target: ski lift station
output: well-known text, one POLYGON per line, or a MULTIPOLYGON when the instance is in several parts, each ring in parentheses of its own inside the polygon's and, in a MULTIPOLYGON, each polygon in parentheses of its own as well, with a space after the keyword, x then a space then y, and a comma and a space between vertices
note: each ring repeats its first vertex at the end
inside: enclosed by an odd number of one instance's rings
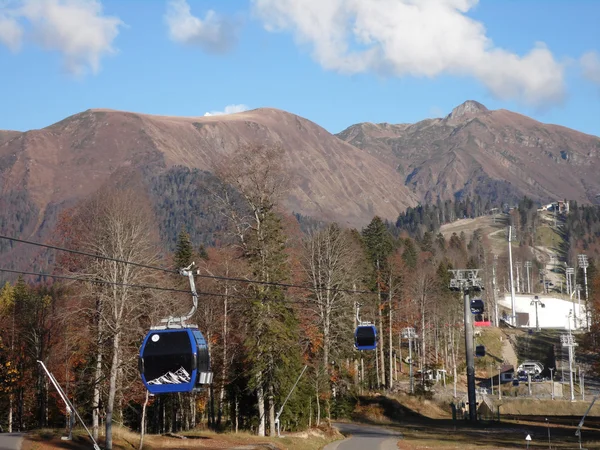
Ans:
MULTIPOLYGON (((539 302, 533 302, 535 294, 516 294, 515 299, 516 327, 520 328, 535 328, 539 323, 539 328, 564 329, 578 330, 587 328, 586 317, 586 309, 583 301, 579 302, 565 299, 557 297, 538 295, 539 302), (537 323, 536 320, 536 305, 537 307, 537 323)), ((498 305, 508 310, 500 316, 505 320, 510 323, 511 308, 511 294, 507 294, 499 299, 498 305)))

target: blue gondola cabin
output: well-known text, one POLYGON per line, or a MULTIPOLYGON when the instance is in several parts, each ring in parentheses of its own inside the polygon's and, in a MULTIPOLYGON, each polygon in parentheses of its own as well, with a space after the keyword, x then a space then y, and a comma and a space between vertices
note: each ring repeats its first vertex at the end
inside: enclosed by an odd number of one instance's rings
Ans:
POLYGON ((376 349, 378 340, 377 331, 375 326, 371 324, 365 324, 363 325, 359 325, 355 331, 355 348, 358 350, 372 350, 376 349))
POLYGON ((210 360, 207 342, 200 331, 196 328, 177 328, 175 329, 153 329, 146 336, 141 347, 139 357, 139 368, 143 382, 150 393, 157 394, 179 392, 189 392, 200 389, 202 385, 212 383, 212 372, 210 372, 210 360))

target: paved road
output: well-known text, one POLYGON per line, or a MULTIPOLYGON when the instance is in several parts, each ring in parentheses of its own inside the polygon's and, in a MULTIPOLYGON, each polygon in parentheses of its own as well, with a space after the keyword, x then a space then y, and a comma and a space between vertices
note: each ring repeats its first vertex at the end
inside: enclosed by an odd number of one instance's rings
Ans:
POLYGON ((20 450, 22 441, 24 434, 22 433, 0 433, 0 450, 20 450))
POLYGON ((334 423, 333 425, 343 434, 347 436, 346 439, 328 444, 323 450, 398 450, 397 443, 402 436, 401 433, 381 427, 361 425, 349 423, 334 423))

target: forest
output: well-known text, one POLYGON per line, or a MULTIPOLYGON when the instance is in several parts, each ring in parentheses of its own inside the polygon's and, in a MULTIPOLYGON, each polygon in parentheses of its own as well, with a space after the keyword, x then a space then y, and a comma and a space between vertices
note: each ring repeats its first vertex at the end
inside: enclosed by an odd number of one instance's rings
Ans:
MULTIPOLYGON (((55 264, 50 277, 22 277, 4 284, 0 293, 0 424, 9 430, 65 426, 66 410, 37 361, 43 361, 59 382, 96 437, 104 434, 107 450, 112 448, 112 425, 124 426, 139 432, 162 433, 204 427, 219 431, 248 430, 261 436, 275 434, 275 413, 305 366, 309 367, 281 415, 281 430, 297 430, 349 416, 359 394, 375 390, 391 390, 404 375, 407 346, 401 330, 411 326, 417 333, 414 361, 421 374, 438 367, 446 370, 455 390, 459 372, 465 371, 462 297, 449 289, 450 268, 479 268, 487 286, 482 295, 487 311, 493 311, 492 271, 496 263, 484 236, 476 230, 471 236, 452 234, 447 240, 439 231, 439 225, 459 218, 484 214, 488 206, 471 200, 420 207, 400 216, 394 230, 378 216, 360 231, 284 213, 280 203, 289 184, 280 147, 258 146, 243 148, 220 161, 216 175, 224 183, 216 183, 207 174, 172 173, 184 201, 202 204, 210 194, 223 239, 209 241, 189 232, 182 217, 165 229, 165 217, 157 213, 156 197, 132 188, 106 187, 87 200, 63 212, 49 244, 72 251, 51 250, 55 264), (215 380, 201 392, 149 396, 140 379, 137 363, 141 342, 151 326, 171 314, 183 314, 191 308, 190 282, 177 271, 193 262, 199 271, 196 282, 200 303, 193 319, 208 341, 215 380), (360 319, 376 324, 380 338, 376 351, 357 351, 353 344, 359 304, 360 319), (164 242, 177 226, 175 251, 164 242)), ((566 220, 565 231, 586 245, 597 244, 598 211, 575 207, 578 219, 566 220), (589 227, 579 228, 583 220, 589 227)), ((526 198, 506 216, 518 228, 522 247, 534 231, 535 205, 526 198)), ((600 305, 600 277, 594 274, 590 292, 594 305, 600 305)), ((427 380, 418 377, 415 395, 428 396, 427 380)), ((154 186, 174 186, 167 180, 155 180, 154 186)), ((596 320, 591 334, 599 333, 596 320)))

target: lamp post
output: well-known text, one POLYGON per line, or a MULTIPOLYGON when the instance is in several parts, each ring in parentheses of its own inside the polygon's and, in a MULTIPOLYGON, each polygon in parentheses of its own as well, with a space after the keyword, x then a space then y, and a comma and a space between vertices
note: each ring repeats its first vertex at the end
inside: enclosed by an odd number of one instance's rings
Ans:
POLYGON ((570 295, 573 289, 573 282, 574 268, 568 267, 566 269, 566 276, 567 290, 567 294, 570 295))
POLYGON ((532 301, 531 300, 530 305, 534 305, 535 303, 536 321, 536 331, 540 331, 539 321, 538 312, 538 305, 539 305, 543 308, 545 308, 545 304, 541 301, 537 295, 536 295, 532 301))
MULTIPOLYGON (((587 255, 583 254, 578 254, 578 261, 579 267, 583 269, 584 277, 584 281, 586 313, 586 327, 588 331, 590 330, 589 309, 589 298, 587 276, 587 268, 589 265, 587 255)), ((581 315, 581 310, 580 313, 581 315)))
POLYGON ((551 378, 551 397, 553 401, 555 397, 554 394, 554 384, 553 371, 556 369, 554 368, 549 368, 551 375, 550 380, 551 378))

